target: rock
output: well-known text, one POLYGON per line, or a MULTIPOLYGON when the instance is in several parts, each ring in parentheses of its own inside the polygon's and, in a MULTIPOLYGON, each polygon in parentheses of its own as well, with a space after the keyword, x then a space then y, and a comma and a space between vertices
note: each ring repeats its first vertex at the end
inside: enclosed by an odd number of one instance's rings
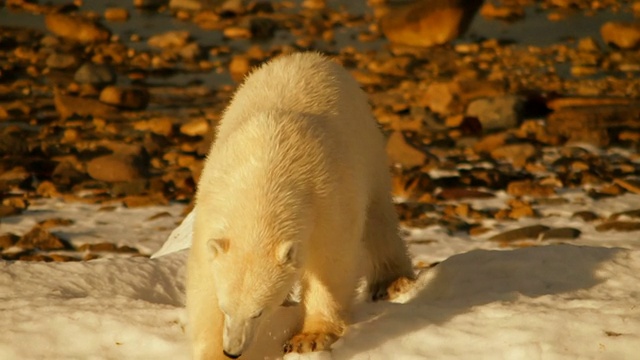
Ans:
POLYGON ((561 136, 571 142, 587 143, 603 147, 608 145, 610 141, 608 129, 626 127, 639 128, 640 124, 637 120, 640 116, 640 106, 619 106, 615 105, 609 106, 604 106, 589 106, 560 108, 549 115, 547 119, 547 129, 550 134, 561 136))
POLYGON ((99 100, 107 104, 129 109, 136 109, 134 110, 144 109, 148 104, 150 96, 148 90, 144 88, 134 87, 107 86, 100 92, 99 100))
POLYGON ((423 98, 421 104, 427 107, 432 111, 439 114, 447 115, 455 111, 458 104, 458 100, 459 86, 454 82, 436 82, 429 85, 427 88, 423 98))
POLYGON ((507 129, 514 128, 518 126, 522 115, 523 103, 522 99, 517 96, 507 95, 497 97, 478 99, 471 102, 467 107, 466 116, 477 117, 482 125, 483 130, 507 129))
POLYGON ((20 214, 23 211, 20 208, 8 205, 0 204, 0 218, 5 217, 7 217, 20 214))
POLYGON ((75 165, 70 162, 66 161, 62 161, 58 163, 51 174, 52 180, 54 180, 56 184, 61 185, 67 186, 75 184, 81 181, 86 179, 86 175, 78 170, 75 165))
POLYGON ((124 8, 110 7, 106 9, 105 8, 104 17, 107 21, 117 22, 121 22, 125 21, 129 18, 129 14, 127 10, 124 8))
MULTIPOLYGON (((166 5, 167 1, 165 0, 133 0, 133 3, 136 8, 156 8, 161 6, 166 5)), ((176 1, 179 3, 182 1, 176 1)))
POLYGON ((632 179, 626 179, 616 178, 618 179, 614 179, 613 183, 621 188, 622 188, 632 193, 639 194, 640 194, 640 181, 632 179))
POLYGON ((14 234, 8 233, 9 234, 4 234, 0 235, 0 250, 8 249, 16 244, 20 237, 14 234))
POLYGON ((15 244, 16 246, 26 250, 30 249, 51 250, 68 249, 72 247, 65 241, 38 225, 36 225, 33 229, 21 237, 19 241, 15 244))
POLYGON ((206 119, 201 117, 190 121, 180 126, 180 132, 185 135, 190 136, 203 136, 207 134, 211 131, 211 127, 209 123, 206 119))
POLYGON ((405 45, 427 47, 444 44, 453 40, 464 33, 481 4, 481 0, 420 0, 415 2, 387 8, 382 8, 380 12, 384 14, 380 20, 381 29, 385 36, 392 42, 405 45))
POLYGON ((203 1, 201 0, 170 0, 169 2, 169 6, 171 9, 182 10, 197 11, 202 10, 203 6, 203 1))
POLYGON ((494 19, 498 19, 502 20, 511 21, 524 17, 524 9, 519 6, 497 6, 490 2, 487 2, 481 7, 480 12, 481 15, 487 18, 494 19))
POLYGON ((19 129, 12 129, 8 127, 3 129, 0 133, 0 154, 13 155, 24 155, 29 153, 28 140, 23 131, 19 129))
POLYGON ((175 31, 170 31, 150 37, 147 42, 150 46, 163 49, 178 49, 183 47, 189 42, 190 34, 187 30, 177 30, 175 31))
POLYGON ((595 229, 600 232, 609 231, 611 230, 625 232, 637 231, 640 230, 640 222, 624 221, 609 221, 596 226, 595 229))
POLYGON ((66 38, 75 41, 83 43, 104 42, 109 40, 111 35, 110 31, 99 24, 90 20, 76 16, 60 13, 50 13, 45 16, 45 24, 48 30, 58 36, 66 38))
POLYGON ((137 166, 135 157, 116 154, 99 156, 91 160, 87 164, 87 170, 89 175, 94 179, 108 182, 131 181, 142 177, 141 169, 137 166))
POLYGON ((95 252, 115 252, 118 248, 116 244, 111 243, 107 242, 101 242, 103 243, 89 244, 83 244, 79 246, 77 250, 80 252, 88 252, 86 251, 95 252))
POLYGON ((202 50, 200 46, 196 42, 192 42, 182 47, 178 52, 178 54, 184 59, 190 61, 192 61, 200 57, 202 53, 202 50))
POLYGON ((581 236, 581 231, 577 229, 568 227, 562 227, 560 228, 554 228, 549 230, 542 233, 541 240, 558 239, 566 239, 568 240, 577 238, 581 236))
POLYGON ((513 181, 509 183, 507 189, 507 193, 512 196, 520 197, 524 196, 537 197, 547 197, 555 195, 555 191, 553 186, 546 185, 542 185, 538 183, 531 180, 519 180, 517 181, 513 181))
POLYGON ((474 144, 473 148, 476 153, 490 153, 495 150, 505 145, 507 141, 509 135, 505 132, 491 134, 483 136, 481 140, 474 144))
POLYGON ((483 191, 467 189, 459 188, 446 188, 437 194, 437 197, 444 200, 455 200, 473 198, 479 199, 492 198, 496 196, 492 193, 483 191))
POLYGON ((109 66, 101 64, 96 64, 88 62, 84 64, 78 69, 74 75, 74 81, 83 84, 104 85, 113 83, 115 80, 115 75, 113 71, 109 66))
POLYGON ((260 39, 268 39, 272 38, 274 34, 278 27, 278 23, 274 20, 269 18, 263 17, 252 17, 249 22, 249 28, 253 38, 260 39))
POLYGON ((87 117, 89 116, 101 118, 109 118, 116 114, 117 108, 105 104, 95 99, 64 95, 58 90, 54 90, 54 103, 56 110, 62 119, 67 119, 75 114, 81 117, 87 117))
POLYGON ((55 227, 68 226, 73 224, 75 222, 74 221, 70 219, 60 218, 51 218, 39 222, 38 225, 42 228, 46 230, 55 227))
POLYGON ((47 57, 46 62, 47 67, 54 69, 67 69, 75 67, 78 65, 79 61, 76 56, 70 54, 66 54, 54 52, 47 57))
POLYGON ((612 214, 609 218, 609 220, 616 220, 622 217, 623 218, 629 218, 636 219, 640 218, 640 209, 637 209, 633 210, 629 210, 612 214))
POLYGON ((579 218, 586 222, 591 222, 595 220, 599 219, 599 216, 595 213, 591 211, 577 211, 579 212, 575 212, 572 216, 572 218, 579 218))
POLYGON ((581 38, 578 42, 577 49, 581 51, 597 53, 601 51, 600 47, 596 41, 591 37, 584 37, 586 38, 581 38))
POLYGON ((612 44, 621 49, 634 49, 640 47, 640 22, 618 22, 610 21, 601 26, 600 33, 605 43, 612 44))
POLYGON ((229 27, 225 27, 223 30, 223 36, 229 39, 250 39, 252 36, 251 30, 247 27, 236 26, 233 26, 229 27))
POLYGON ((527 239, 537 239, 540 235, 542 233, 550 229, 549 227, 542 225, 532 225, 504 232, 493 236, 489 238, 489 240, 499 242, 510 242, 527 239))
POLYGON ((404 135, 400 132, 395 131, 389 136, 386 147, 387 154, 392 165, 398 164, 407 169, 417 167, 423 165, 427 157, 425 153, 408 144, 405 139, 404 135))
POLYGON ((241 55, 235 55, 231 60, 229 67, 229 71, 234 81, 240 82, 244 79, 245 75, 249 73, 251 66, 250 60, 246 57, 241 55))
POLYGON ((173 131, 173 122, 171 118, 165 117, 159 117, 147 120, 141 121, 134 123, 134 129, 144 131, 150 131, 153 133, 167 137, 171 135, 173 131))
POLYGON ((522 168, 530 158, 536 155, 537 151, 535 147, 531 144, 527 143, 520 143, 516 144, 510 144, 502 146, 490 152, 491 157, 497 160, 510 160, 510 161, 514 168, 522 168))

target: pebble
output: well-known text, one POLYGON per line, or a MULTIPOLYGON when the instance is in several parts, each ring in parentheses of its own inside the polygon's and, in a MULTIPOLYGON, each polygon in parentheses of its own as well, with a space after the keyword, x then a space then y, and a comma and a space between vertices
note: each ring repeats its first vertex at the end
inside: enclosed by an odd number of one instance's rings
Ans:
POLYGON ((118 22, 122 22, 126 21, 129 17, 129 12, 124 8, 111 7, 106 9, 105 8, 104 16, 107 21, 118 22))
POLYGON ((155 134, 167 137, 173 133, 173 119, 169 117, 158 117, 147 120, 138 121, 134 123, 134 129, 144 131, 149 131, 155 134))
POLYGON ((139 110, 144 109, 148 104, 150 96, 147 89, 138 87, 136 88, 132 87, 106 86, 101 92, 99 98, 100 101, 107 104, 124 108, 139 110))
POLYGON ((246 74, 248 74, 251 69, 251 65, 250 61, 247 57, 240 55, 233 56, 229 65, 229 71, 233 79, 237 82, 241 82, 244 78, 246 74))
POLYGON ((50 13, 45 16, 45 24, 48 30, 56 35, 75 41, 83 43, 104 42, 109 40, 111 35, 109 30, 97 23, 87 19, 62 13, 50 13))
POLYGON ((172 49, 181 48, 185 46, 188 42, 191 35, 188 31, 184 30, 175 30, 156 35, 150 37, 147 42, 150 46, 162 49, 172 49))
POLYGON ((11 233, 6 233, 8 234, 0 234, 0 250, 8 249, 16 244, 20 238, 20 237, 16 235, 11 233))
POLYGON ((569 240, 578 238, 581 234, 581 230, 569 227, 562 227, 560 228, 554 228, 543 232, 541 236, 541 240, 558 239, 569 240))
POLYGON ((203 136, 207 134, 211 131, 211 127, 209 121, 204 118, 197 118, 186 123, 180 126, 180 132, 185 135, 190 136, 203 136))
POLYGON ((640 230, 640 222, 626 221, 608 221, 603 223, 596 226, 595 229, 600 232, 609 231, 613 230, 614 231, 627 232, 636 231, 640 230))
POLYGON ((54 91, 54 103, 56 110, 62 119, 67 119, 74 115, 77 115, 83 117, 87 117, 91 116, 95 118, 100 117, 106 118, 114 116, 117 109, 114 107, 103 103, 96 99, 64 95, 59 91, 54 91))
POLYGON ((46 64, 49 68, 56 69, 67 69, 75 67, 80 63, 77 57, 73 55, 55 52, 48 56, 46 60, 46 64))
POLYGON ((466 116, 477 117, 485 130, 510 129, 518 126, 522 116, 523 102, 520 97, 511 95, 495 97, 474 100, 468 106, 466 112, 466 116))
POLYGON ((126 156, 115 154, 97 157, 91 160, 87 163, 87 172, 94 179, 108 182, 131 181, 142 177, 141 169, 136 165, 136 159, 132 156, 126 156))
POLYGON ((104 85, 113 83, 115 80, 115 75, 113 70, 107 65, 90 63, 89 62, 84 64, 74 73, 74 81, 83 84, 104 85))

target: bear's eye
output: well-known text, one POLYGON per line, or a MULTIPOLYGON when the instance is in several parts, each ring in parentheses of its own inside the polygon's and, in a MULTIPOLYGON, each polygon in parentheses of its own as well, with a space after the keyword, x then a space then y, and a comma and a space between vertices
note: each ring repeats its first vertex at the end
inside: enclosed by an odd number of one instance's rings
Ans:
POLYGON ((262 315, 263 311, 262 310, 252 316, 251 318, 253 319, 257 319, 258 318, 262 315))

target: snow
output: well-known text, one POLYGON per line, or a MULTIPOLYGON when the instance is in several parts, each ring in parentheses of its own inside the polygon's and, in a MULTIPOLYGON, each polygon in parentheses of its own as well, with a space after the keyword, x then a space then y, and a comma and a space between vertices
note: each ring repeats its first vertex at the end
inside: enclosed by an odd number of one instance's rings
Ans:
MULTIPOLYGON (((422 229, 405 229, 414 261, 429 264, 440 262, 437 266, 422 270, 414 287, 394 302, 362 303, 356 306, 352 325, 330 352, 285 356, 287 360, 302 359, 634 359, 640 346, 640 232, 596 231, 594 225, 571 217, 574 211, 591 210, 605 217, 617 212, 640 208, 640 195, 627 195, 594 201, 580 193, 561 194, 569 201, 564 205, 536 206, 543 218, 512 221, 484 220, 483 225, 494 230, 477 237, 447 232, 438 225, 422 229), (533 247, 505 248, 487 238, 499 232, 533 224, 576 227, 583 232, 580 238, 568 241, 537 241, 533 247)), ((118 255, 85 262, 50 263, 0 261, 0 359, 189 359, 189 349, 185 332, 184 289, 185 250, 152 259, 142 256, 118 255)), ((22 215, 1 219, 0 233, 24 234, 38 221, 55 217, 75 220, 72 225, 50 229, 75 245, 109 241, 138 248, 146 256, 162 248, 164 240, 180 221, 183 206, 178 204, 131 209, 118 206, 106 209, 96 205, 65 203, 58 200, 38 200, 22 215)), ((263 332, 272 335, 285 333, 295 309, 283 308, 271 317, 263 332)), ((472 201, 474 208, 497 207, 504 203, 505 194, 498 194, 498 198, 472 201)), ((277 343, 266 341, 264 351, 271 355, 277 353, 277 343)))

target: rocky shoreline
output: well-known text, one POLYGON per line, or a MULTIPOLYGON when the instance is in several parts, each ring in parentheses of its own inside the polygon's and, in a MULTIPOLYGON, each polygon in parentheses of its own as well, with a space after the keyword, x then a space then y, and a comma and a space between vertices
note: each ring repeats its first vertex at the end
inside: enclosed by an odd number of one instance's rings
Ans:
MULTIPOLYGON (((640 34, 640 22, 611 21, 598 25, 601 36, 565 39, 546 47, 522 44, 502 38, 453 39, 461 35, 450 29, 466 29, 465 7, 457 1, 436 1, 439 5, 406 10, 421 3, 396 7, 374 0, 361 13, 324 1, 279 2, 135 1, 100 11, 86 10, 82 1, 52 5, 15 0, 0 2, 0 16, 37 16, 46 28, 0 26, 0 226, 3 218, 22 213, 34 198, 45 197, 100 204, 107 210, 114 206, 137 207, 191 201, 216 124, 236 86, 249 69, 278 54, 308 50, 324 51, 347 67, 369 95, 373 110, 388 138, 387 149, 393 164, 394 188, 403 225, 413 227, 442 226, 450 232, 475 237, 489 230, 482 220, 510 221, 526 217, 542 217, 536 207, 569 201, 561 195, 567 191, 578 191, 593 199, 640 194, 640 34), (115 31, 134 17, 163 17, 186 29, 162 31, 149 35, 115 31), (423 27, 445 39, 444 45, 424 44, 414 47, 385 39, 409 39, 408 31, 425 42, 423 27), (491 197, 504 189, 508 195, 501 209, 475 209, 470 200, 491 197), (194 28, 220 41, 203 40, 194 28), (430 27, 436 17, 438 28, 430 27)), ((552 21, 565 22, 567 17, 607 11, 640 14, 640 2, 547 0, 486 2, 473 9, 475 16, 494 21, 527 21, 525 14, 534 8, 552 21)), ((96 249, 74 247, 48 229, 66 225, 63 218, 52 224, 40 224, 26 235, 7 234, 0 230, 2 259, 60 261, 91 259, 99 255, 56 255, 56 251, 140 254, 133 248, 107 243, 96 249)), ((538 227, 521 228, 516 234, 502 233, 491 239, 507 246, 529 246, 535 238, 579 238, 579 229, 538 227)), ((601 215, 595 210, 572 215, 605 231, 634 231, 640 229, 637 211, 601 215)))

